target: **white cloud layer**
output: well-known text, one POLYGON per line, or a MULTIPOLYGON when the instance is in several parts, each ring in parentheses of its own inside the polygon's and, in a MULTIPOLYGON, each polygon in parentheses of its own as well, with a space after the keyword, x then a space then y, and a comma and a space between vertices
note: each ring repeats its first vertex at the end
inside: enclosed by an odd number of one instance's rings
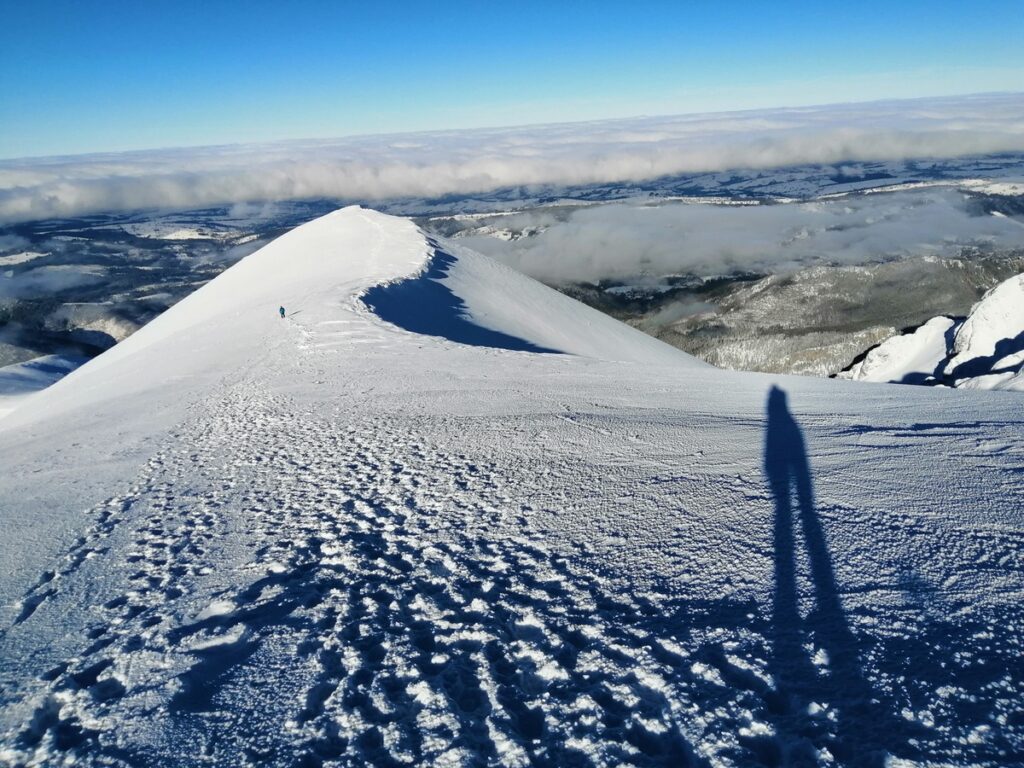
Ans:
POLYGON ((636 277, 691 273, 705 275, 727 274, 736 271, 783 272, 813 263, 855 265, 884 259, 929 255, 957 255, 964 246, 1000 249, 1024 249, 1024 226, 1014 218, 985 214, 957 189, 932 189, 846 197, 805 203, 756 206, 722 206, 671 204, 652 206, 612 204, 581 208, 561 222, 542 209, 502 218, 502 226, 521 228, 528 226, 548 227, 538 235, 509 242, 486 236, 466 237, 462 242, 536 278, 553 283, 614 279, 634 281, 636 277))
POLYGON ((514 185, 595 183, 650 179, 661 175, 741 168, 767 168, 801 164, 925 157, 943 158, 1008 151, 1024 151, 1024 93, 635 119, 541 126, 197 148, 0 161, 0 223, 91 213, 146 208, 184 209, 215 204, 328 197, 364 201, 397 197, 476 193, 514 185))

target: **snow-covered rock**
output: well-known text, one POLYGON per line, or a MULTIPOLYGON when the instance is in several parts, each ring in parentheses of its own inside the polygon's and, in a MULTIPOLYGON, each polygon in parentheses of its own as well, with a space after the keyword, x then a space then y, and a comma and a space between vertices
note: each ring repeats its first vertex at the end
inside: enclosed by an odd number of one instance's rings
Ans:
POLYGON ((863 359, 848 370, 838 374, 838 378, 845 378, 857 381, 907 383, 921 383, 934 378, 948 356, 948 350, 950 339, 958 324, 954 319, 940 316, 930 320, 910 333, 892 337, 869 351, 863 359))
POLYGON ((965 321, 959 323, 948 317, 936 317, 911 332, 889 338, 867 352, 864 358, 836 376, 840 378, 862 381, 944 385, 964 389, 1024 390, 1024 278, 1022 274, 1007 279, 990 290, 972 309, 965 321))
POLYGON ((999 361, 1008 356, 1024 349, 1024 273, 1007 280, 990 290, 974 308, 956 335, 953 347, 953 355, 944 368, 945 376, 957 382, 996 372, 999 361))
POLYGON ((960 379, 957 383, 957 388, 968 389, 1002 390, 1011 391, 1024 391, 1024 350, 1002 358, 991 366, 992 373, 978 375, 971 378, 960 379))

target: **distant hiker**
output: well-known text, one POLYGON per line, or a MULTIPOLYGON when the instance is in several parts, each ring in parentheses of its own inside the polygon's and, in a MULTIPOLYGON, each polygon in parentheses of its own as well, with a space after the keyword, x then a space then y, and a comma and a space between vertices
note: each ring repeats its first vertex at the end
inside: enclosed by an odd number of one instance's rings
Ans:
POLYGON ((279 309, 280 316, 282 319, 285 318, 286 314, 285 309, 282 305, 279 309))

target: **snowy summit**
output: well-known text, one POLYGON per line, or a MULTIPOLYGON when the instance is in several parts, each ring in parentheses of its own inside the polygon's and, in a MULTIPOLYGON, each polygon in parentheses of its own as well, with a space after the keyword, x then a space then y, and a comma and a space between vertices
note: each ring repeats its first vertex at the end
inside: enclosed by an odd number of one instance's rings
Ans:
MULTIPOLYGON (((1019 395, 736 373, 715 369, 471 251, 429 238, 408 221, 353 207, 303 225, 246 258, 115 347, 21 404, 0 422, 0 758, 7 765, 204 766, 1010 765, 1024 761, 1024 668, 1020 664, 1024 587, 1024 448, 1019 395)), ((989 356, 977 334, 957 353, 989 356)), ((928 327, 930 345, 949 329, 928 327)))

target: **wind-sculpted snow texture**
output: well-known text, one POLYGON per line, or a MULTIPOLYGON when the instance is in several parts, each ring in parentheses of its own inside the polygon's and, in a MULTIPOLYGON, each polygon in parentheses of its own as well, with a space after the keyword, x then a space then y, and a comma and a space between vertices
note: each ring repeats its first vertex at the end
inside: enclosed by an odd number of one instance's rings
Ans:
POLYGON ((1017 397, 720 372, 470 253, 435 248, 407 222, 348 208, 299 229, 237 265, 129 339, 7 416, 0 431, 0 534, 4 556, 0 589, 0 761, 13 765, 551 765, 1008 765, 1024 761, 1022 638, 1024 455, 1017 397), (383 321, 359 298, 383 283, 436 300, 462 322, 562 354, 457 342, 447 333, 426 335, 383 321), (452 295, 438 294, 423 281, 440 281, 452 295))

